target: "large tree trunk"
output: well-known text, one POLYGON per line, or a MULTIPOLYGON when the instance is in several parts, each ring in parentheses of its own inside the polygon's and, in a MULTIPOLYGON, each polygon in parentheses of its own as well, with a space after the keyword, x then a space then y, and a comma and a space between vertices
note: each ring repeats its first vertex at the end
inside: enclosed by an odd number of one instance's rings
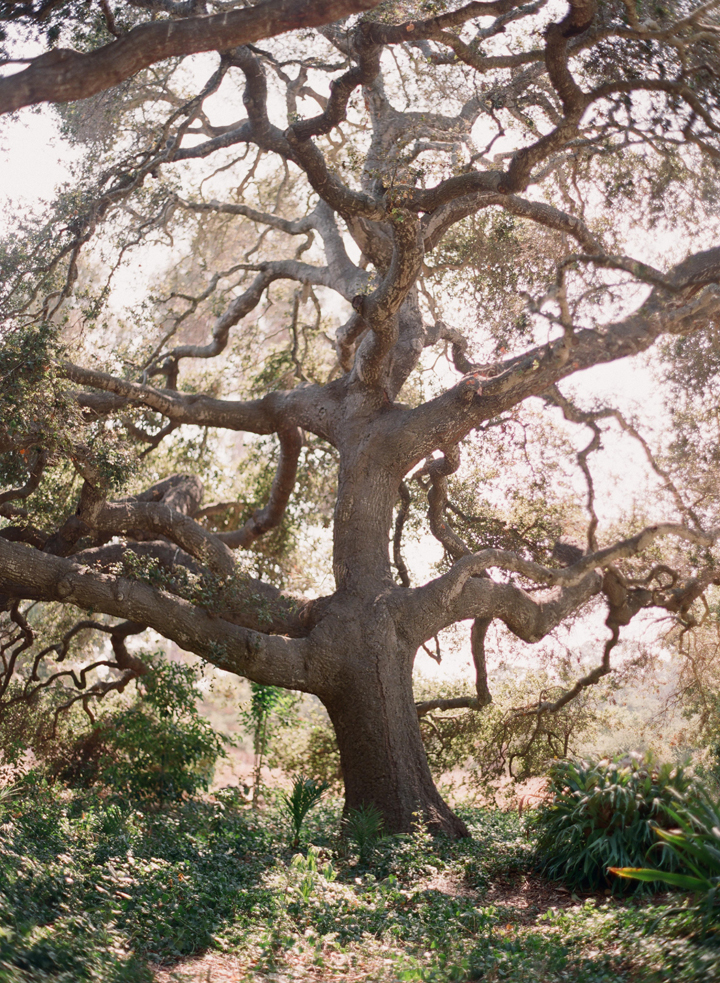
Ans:
POLYGON ((389 691, 380 685, 356 687, 352 685, 332 703, 327 706, 339 744, 345 789, 345 812, 372 804, 381 812, 386 832, 409 832, 420 819, 434 832, 443 832, 454 838, 469 836, 468 830, 439 795, 431 776, 422 742, 410 685, 406 680, 394 679, 389 691))
POLYGON ((431 830, 455 837, 469 836, 465 823, 456 817, 435 788, 422 742, 412 688, 412 673, 417 643, 406 636, 404 595, 392 577, 388 543, 401 472, 393 471, 394 460, 381 465, 385 451, 382 440, 374 444, 368 437, 372 432, 372 407, 355 415, 344 432, 334 533, 334 568, 338 592, 322 626, 314 633, 319 671, 316 692, 326 706, 338 739, 346 795, 345 812, 372 804, 382 813, 386 832, 409 832, 420 816, 431 830))
POLYGON ((339 746, 345 789, 345 812, 372 804, 382 813, 386 832, 409 832, 420 817, 433 832, 443 832, 455 838, 469 835, 466 827, 439 795, 430 772, 422 741, 412 688, 412 667, 415 654, 396 635, 393 622, 384 604, 378 600, 370 610, 364 609, 364 617, 342 618, 342 631, 336 631, 333 641, 334 655, 342 667, 335 674, 335 685, 321 694, 334 728, 339 746))

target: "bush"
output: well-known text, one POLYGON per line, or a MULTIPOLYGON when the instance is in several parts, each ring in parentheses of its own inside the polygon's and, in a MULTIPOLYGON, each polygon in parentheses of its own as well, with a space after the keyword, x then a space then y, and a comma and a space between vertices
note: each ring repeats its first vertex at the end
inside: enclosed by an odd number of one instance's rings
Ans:
POLYGON ((651 868, 611 868, 611 872, 624 878, 647 883, 662 883, 695 894, 695 903, 684 910, 702 918, 704 929, 710 924, 720 925, 720 808, 705 795, 699 799, 682 804, 671 814, 680 828, 670 831, 658 828, 656 834, 687 871, 674 871, 651 868))
POLYGON ((202 696, 197 686, 199 670, 185 665, 158 662, 148 674, 138 679, 138 698, 128 707, 103 715, 93 728, 59 749, 50 765, 51 774, 65 783, 77 787, 100 784, 130 798, 158 802, 174 801, 209 787, 217 758, 223 754, 227 739, 213 730, 211 724, 197 711, 197 702, 202 696))
POLYGON ((554 763, 549 774, 549 791, 552 798, 540 807, 532 823, 538 835, 537 852, 540 870, 549 877, 564 881, 569 887, 588 890, 610 887, 616 893, 629 888, 638 888, 641 883, 607 877, 609 867, 638 867, 650 864, 659 870, 674 871, 682 866, 677 854, 658 839, 657 831, 669 829, 676 825, 674 810, 682 799, 692 800, 700 792, 694 776, 682 767, 656 763, 650 755, 631 754, 621 758, 593 763, 585 761, 562 761, 554 763))

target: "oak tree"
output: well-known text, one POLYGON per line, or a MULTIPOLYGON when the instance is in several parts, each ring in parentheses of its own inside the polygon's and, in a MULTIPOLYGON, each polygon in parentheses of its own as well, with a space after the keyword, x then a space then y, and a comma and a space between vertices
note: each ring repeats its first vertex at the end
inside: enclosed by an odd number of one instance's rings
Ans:
MULTIPOLYGON (((720 150, 720 24, 714 3, 571 0, 567 3, 492 1, 382 5, 373 12, 256 45, 257 34, 206 35, 217 54, 208 80, 176 60, 127 80, 122 87, 61 110, 66 133, 89 148, 85 173, 37 222, 27 221, 3 244, 0 589, 4 611, 0 692, 6 712, 51 690, 86 704, 144 674, 144 662, 126 641, 149 628, 216 666, 262 684, 313 693, 324 703, 337 735, 348 809, 373 803, 391 831, 408 830, 419 810, 432 828, 463 836, 467 830, 437 792, 423 750, 420 721, 433 711, 489 704, 485 646, 493 621, 531 645, 594 605, 604 605, 607 636, 594 667, 562 690, 516 711, 545 721, 609 672, 621 631, 640 611, 657 610, 688 631, 707 592, 716 584, 717 484, 708 479, 696 495, 686 455, 662 456, 620 410, 571 397, 563 381, 593 367, 681 344, 681 355, 713 348, 720 302, 720 248, 715 246, 720 150), (589 434, 573 455, 585 489, 553 506, 546 490, 510 486, 478 505, 454 480, 465 455, 493 446, 502 462, 526 407, 589 434), (610 425, 631 438, 662 488, 662 520, 622 530, 600 522, 591 461, 610 425), (253 458, 265 498, 248 510, 248 496, 204 504, 201 475, 171 468, 182 434, 245 434, 245 461, 253 458), (333 590, 321 597, 283 591, 262 544, 289 524, 318 523, 331 500, 333 590), (474 696, 414 702, 411 676, 417 652, 450 625, 468 621, 477 682, 474 696), (403 535, 423 504, 423 520, 446 554, 438 575, 419 583, 403 535), (113 278, 161 249, 170 258, 162 285, 136 305, 128 279, 110 311, 113 278), (113 653, 79 670, 61 665, 76 640, 90 631, 109 636, 113 653), (39 611, 57 611, 58 638, 43 646, 33 620, 39 611), (507 517, 513 493, 532 501, 533 518, 524 525, 507 517), (126 485, 133 458, 146 486, 126 485), (243 115, 226 121, 237 100, 242 90, 243 115)), ((169 14, 142 27, 177 25, 204 5, 152 1, 128 6, 169 14)), ((674 410, 713 387, 688 394, 679 369, 666 389, 674 410)), ((359 9, 327 3, 319 20, 287 20, 292 28, 359 9)), ((524 453, 545 441, 542 429, 524 430, 524 453)), ((22 100, 47 99, 41 85, 22 100)), ((176 57, 201 48, 162 49, 176 57)), ((5 7, 39 14, 33 4, 5 7)), ((254 18, 263 4, 237 12, 254 18)))

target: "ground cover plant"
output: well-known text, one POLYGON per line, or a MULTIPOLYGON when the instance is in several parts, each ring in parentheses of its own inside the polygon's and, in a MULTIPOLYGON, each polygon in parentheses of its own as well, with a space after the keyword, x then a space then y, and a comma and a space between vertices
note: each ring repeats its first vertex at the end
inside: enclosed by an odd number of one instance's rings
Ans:
POLYGON ((306 849, 289 849, 284 809, 252 810, 234 790, 149 811, 87 790, 68 790, 28 779, 0 802, 0 975, 2 983, 73 983, 87 979, 104 983, 165 983, 172 980, 275 980, 279 976, 311 980, 463 981, 472 979, 590 983, 686 981, 713 981, 720 969, 720 951, 711 932, 701 939, 684 913, 657 920, 669 903, 650 907, 595 895, 582 900, 533 873, 534 844, 518 814, 472 808, 459 810, 474 837, 458 841, 433 836, 419 823, 411 833, 378 838, 368 856, 351 840, 341 838, 340 800, 321 801, 305 818, 306 849))

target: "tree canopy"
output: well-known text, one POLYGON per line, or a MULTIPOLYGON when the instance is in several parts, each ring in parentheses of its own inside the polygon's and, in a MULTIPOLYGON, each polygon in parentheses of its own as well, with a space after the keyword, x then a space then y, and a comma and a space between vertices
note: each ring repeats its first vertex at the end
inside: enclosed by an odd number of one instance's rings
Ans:
MULTIPOLYGON (((249 7, 164 3, 99 4, 106 29, 125 15, 127 33, 105 47, 78 26, 76 66, 156 29, 206 41, 149 55, 111 79, 119 85, 57 109, 65 135, 84 150, 77 177, 39 217, 20 216, 2 246, 0 593, 4 610, 0 694, 6 712, 52 693, 57 708, 123 688, 147 669, 127 639, 150 629, 221 668, 260 683, 314 693, 326 707, 338 738, 348 808, 374 804, 390 830, 408 829, 419 810, 437 830, 466 832, 432 785, 418 720, 432 710, 462 706, 480 710, 490 702, 485 647, 493 621, 528 644, 601 604, 608 634, 595 666, 558 693, 517 710, 541 721, 610 672, 621 630, 642 610, 658 610, 682 634, 693 628, 717 581, 716 404, 720 255, 717 238, 720 66, 717 4, 569 1, 383 4, 363 16, 322 24, 362 5, 270 3, 249 7), (619 409, 573 395, 563 382, 587 369, 652 351, 669 426, 657 447, 619 409), (414 702, 411 676, 416 653, 442 630, 469 620, 478 691, 471 697, 414 702), (657 494, 615 522, 604 521, 592 460, 612 428, 631 439, 657 481, 657 494), (309 535, 332 525, 332 588, 322 596, 299 594, 309 535), (446 555, 435 577, 419 582, 404 537, 428 528, 446 555), (79 671, 55 664, 87 652, 92 632, 107 636, 113 649, 79 671), (183 62, 179 56, 212 48, 217 54, 183 62), (564 477, 574 468, 584 487, 564 477)), ((61 52, 1 82, 8 109, 48 97, 35 75, 67 59, 61 52), (27 72, 29 95, 13 96, 27 72)), ((46 23, 75 4, 0 5, 3 18, 46 23)))

